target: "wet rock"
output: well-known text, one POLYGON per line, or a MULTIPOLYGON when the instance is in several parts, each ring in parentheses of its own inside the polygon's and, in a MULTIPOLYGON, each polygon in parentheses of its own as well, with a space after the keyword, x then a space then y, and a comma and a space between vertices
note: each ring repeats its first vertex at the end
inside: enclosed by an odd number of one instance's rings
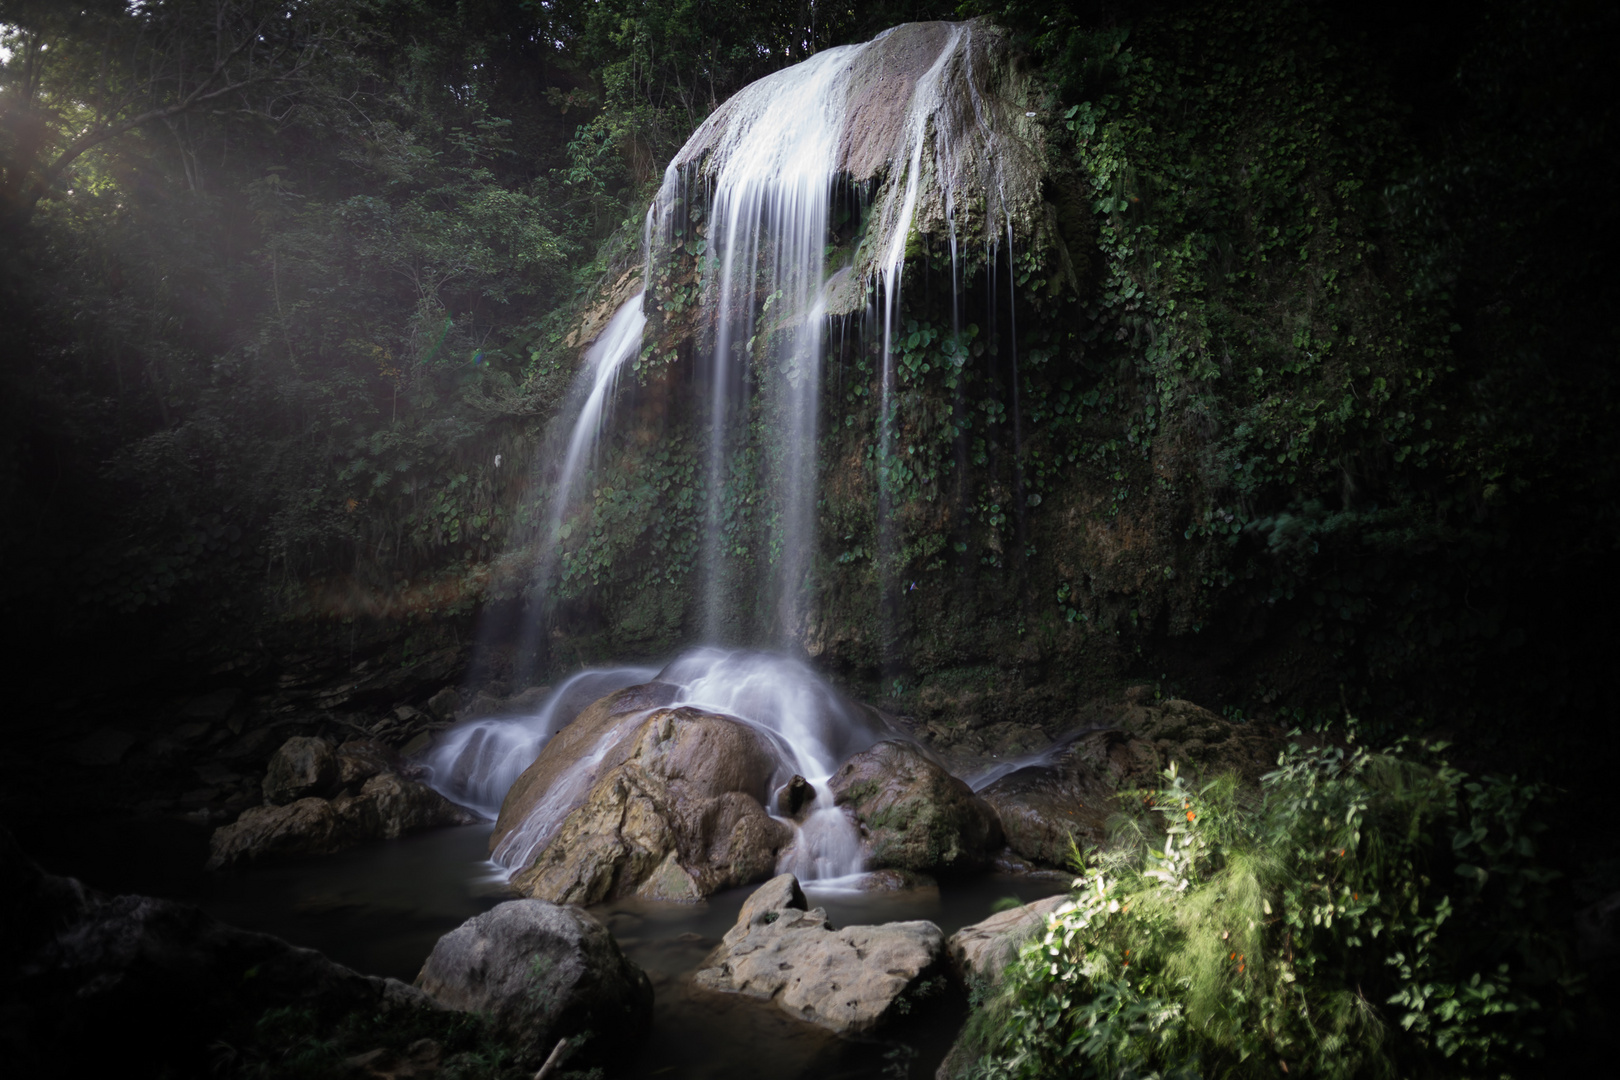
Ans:
POLYGON ((792 875, 780 875, 750 896, 736 922, 693 979, 695 987, 772 1001, 789 1015, 845 1035, 876 1031, 908 1010, 911 999, 928 993, 943 967, 943 935, 933 923, 921 921, 833 929, 822 909, 807 910, 804 895, 792 875))
POLYGON ((19 852, 9 836, 0 835, 0 875, 8 882, 0 906, 7 933, 0 955, 0 1040, 7 1068, 16 1076, 207 1075, 212 1044, 228 1031, 246 1031, 268 1008, 289 1007, 312 1010, 318 1023, 333 1024, 345 1012, 361 1008, 369 1014, 438 1007, 427 995, 398 981, 365 976, 276 938, 223 925, 193 906, 142 896, 104 897, 73 880, 46 874, 19 852))
POLYGON ((332 853, 363 842, 362 830, 350 816, 341 813, 330 800, 308 797, 286 805, 265 805, 246 809, 234 823, 217 828, 210 839, 209 869, 216 869, 242 862, 249 862, 273 856, 300 856, 332 853))
MULTIPOLYGON (((1000 204, 990 217, 1010 213, 1021 236, 1031 230, 1040 206, 1043 151, 1028 80, 1021 76, 1004 33, 982 21, 968 23, 922 22, 899 25, 853 52, 836 76, 843 115, 830 169, 857 182, 873 181, 871 222, 856 254, 855 265, 829 297, 828 313, 844 314, 864 307, 865 283, 903 222, 921 234, 944 235, 952 218, 957 231, 986 227, 986 218, 963 208, 1000 204), (922 183, 914 190, 905 184, 913 137, 921 130, 924 135, 922 183), (924 129, 917 126, 919 115, 929 118, 924 129)), ((774 84, 762 79, 722 103, 687 141, 672 163, 674 168, 712 176, 733 155, 737 133, 749 130, 772 97, 774 84)))
POLYGON ((770 876, 780 850, 793 840, 791 828, 769 816, 763 806, 778 762, 755 729, 731 718, 688 708, 622 713, 594 706, 550 742, 512 790, 502 808, 492 849, 523 867, 512 880, 524 894, 561 903, 589 904, 631 894, 653 899, 688 901, 770 876), (583 790, 571 811, 562 800, 571 786, 583 790))
POLYGON ((353 739, 343 744, 336 752, 337 786, 351 789, 384 772, 403 772, 404 764, 400 756, 385 745, 374 740, 353 739))
POLYGON ((328 854, 372 841, 390 839, 431 828, 471 824, 480 820, 476 814, 452 803, 424 784, 384 771, 367 779, 357 794, 343 793, 330 800, 311 796, 286 805, 263 805, 244 810, 234 823, 217 828, 210 839, 210 870, 270 858, 328 854))
POLYGON ((544 1056, 561 1039, 588 1036, 567 1061, 572 1068, 623 1061, 635 1055, 650 1025, 654 992, 647 974, 625 957, 606 927, 583 909, 531 899, 509 901, 469 920, 437 942, 415 984, 448 1008, 490 1015, 499 1031, 544 1056))
POLYGON ((1161 771, 1174 761, 1192 778, 1232 773, 1253 786, 1273 766, 1284 739, 1281 731, 1261 724, 1240 724, 1223 719, 1190 702, 1175 700, 1146 704, 1145 688, 1132 688, 1124 708, 1114 714, 1115 724, 1072 735, 1070 744, 1045 756, 1043 762, 1010 773, 978 792, 998 815, 1008 846, 1021 857, 1044 866, 1073 869, 1073 850, 1106 843, 1108 818, 1116 809, 1119 791, 1159 784, 1161 771))
POLYGON ((1045 926, 1046 918, 1070 898, 1064 893, 997 913, 982 921, 963 928, 949 938, 947 948, 952 964, 964 980, 997 981, 1008 964, 1016 958, 1019 947, 1045 926))
POLYGON ((1021 857, 1043 866, 1071 867, 1073 853, 1102 843, 1106 837, 1107 820, 1114 807, 1114 786, 1091 770, 1055 767, 1028 767, 1002 778, 978 793, 997 813, 1008 846, 1021 857))
POLYGON ((853 887, 866 892, 892 892, 937 889, 939 884, 928 875, 906 870, 889 868, 877 870, 859 875, 853 882, 853 887))
POLYGON ((828 781, 837 805, 852 810, 861 828, 868 866, 937 874, 959 873, 983 869, 1002 846, 1001 830, 993 810, 961 781, 931 760, 914 744, 886 740, 849 759, 828 781))
POLYGON ((325 797, 334 793, 339 781, 339 768, 333 745, 330 741, 319 737, 294 736, 286 741, 271 758, 262 787, 266 802, 276 805, 286 805, 308 797, 325 797))
POLYGON ((774 802, 778 814, 787 817, 797 818, 802 809, 815 799, 815 789, 803 776, 795 774, 789 782, 777 790, 774 802))

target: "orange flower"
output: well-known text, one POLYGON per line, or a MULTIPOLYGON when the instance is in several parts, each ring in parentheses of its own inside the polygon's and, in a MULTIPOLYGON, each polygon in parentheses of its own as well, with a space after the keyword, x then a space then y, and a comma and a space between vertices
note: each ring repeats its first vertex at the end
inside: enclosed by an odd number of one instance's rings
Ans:
POLYGON ((1189 810, 1186 815, 1189 822, 1193 822, 1195 818, 1195 813, 1189 810))

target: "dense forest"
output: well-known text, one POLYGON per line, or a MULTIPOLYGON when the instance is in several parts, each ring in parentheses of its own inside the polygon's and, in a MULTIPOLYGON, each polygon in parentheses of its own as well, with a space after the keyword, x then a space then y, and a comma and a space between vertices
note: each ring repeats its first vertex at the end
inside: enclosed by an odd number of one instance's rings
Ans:
MULTIPOLYGON (((660 663, 698 642, 787 650, 942 754, 1011 754, 1064 735, 1105 698, 1190 699, 1222 719, 1390 740, 1440 735, 1470 773, 1513 773, 1535 788, 1466 796, 1512 832, 1538 799, 1564 912, 1620 887, 1620 859, 1594 800, 1620 741, 1607 679, 1620 646, 1620 323, 1616 7, 1587 0, 1423 4, 1215 0, 736 2, 701 0, 0 0, 0 599, 19 761, 51 730, 121 711, 156 715, 186 695, 309 693, 334 709, 419 708, 446 685, 505 699, 591 664, 660 663), (763 480, 777 434, 766 402, 747 417, 723 477, 700 467, 707 434, 680 407, 704 333, 694 314, 705 261, 700 205, 649 267, 643 233, 669 163, 720 105, 758 78, 903 23, 945 19, 996 27, 1039 154, 1038 210, 949 234, 913 234, 892 347, 868 306, 828 333, 803 612, 784 630, 765 590, 787 526, 763 480), (545 518, 586 343, 641 280, 649 294, 646 346, 621 382, 584 504, 559 531, 545 518), (701 561, 708 533, 731 559, 723 577, 701 561)), ((1053 1075, 1035 1015, 1004 1001, 976 1021, 1007 1075, 1053 1075), (1018 1054, 983 1033, 1017 1014, 1018 1054)), ((0 804, 33 856, 56 780, 35 762, 0 804)), ((1277 814, 1219 837, 1222 850, 1339 844, 1277 814)), ((827 258, 858 266, 870 190, 851 182, 839 197, 827 258)), ((1360 813, 1350 773, 1296 757, 1277 781, 1360 813)), ((1149 1069, 1149 1014, 1107 1016, 1129 1067, 1149 1069)), ((86 818, 141 796, 91 777, 77 791, 86 818)), ((1391 844, 1389 859, 1420 876, 1427 856, 1391 844)), ((1173 779, 1144 805, 1202 797, 1173 779)), ((1410 782, 1412 834, 1435 803, 1410 782)), ((1486 1062, 1489 1024, 1457 1037, 1486 1062)), ((1210 820, 1247 807, 1215 791, 1210 820)), ((1250 1056, 1238 1022, 1220 1054, 1250 1056)), ((1145 870, 1111 869, 1147 891, 1145 870)))

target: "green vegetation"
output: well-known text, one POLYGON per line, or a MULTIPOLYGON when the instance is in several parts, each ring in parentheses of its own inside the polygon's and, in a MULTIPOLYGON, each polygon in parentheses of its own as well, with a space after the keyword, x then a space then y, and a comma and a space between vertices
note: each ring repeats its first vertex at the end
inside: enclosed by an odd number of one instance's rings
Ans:
POLYGON ((1072 900, 1022 952, 974 1024, 986 1056, 978 1070, 985 1077, 1137 1076, 1240 1077, 1288 1073, 1332 1077, 1517 1075, 1569 1021, 1570 974, 1549 916, 1553 875, 1536 858, 1538 786, 1496 778, 1473 779, 1441 758, 1443 743, 1376 753, 1351 745, 1290 747, 1255 799, 1226 777, 1194 789, 1172 765, 1160 789, 1139 793, 1144 816, 1123 827, 1117 845, 1089 860, 1072 900))
MULTIPOLYGON (((1215 708, 1263 718, 1360 708, 1398 728, 1420 715, 1468 727, 1481 747, 1534 710, 1591 712, 1610 637, 1579 631, 1616 600, 1614 267, 1612 80, 1601 54, 1616 17, 1573 0, 1503 1, 1436 14, 1298 3, 1179 2, 1121 9, 974 0, 958 10, 1006 25, 1040 90, 1048 201, 1031 236, 961 256, 953 291, 944 237, 915 238, 893 357, 853 325, 828 337, 811 644, 826 664, 907 712, 973 683, 1006 689, 1160 676, 1215 708), (893 366, 893 414, 878 416, 883 370, 893 366)), ((578 363, 580 317, 633 268, 650 184, 691 129, 736 87, 827 45, 862 39, 898 20, 951 14, 950 5, 333 0, 193 0, 92 4, 72 18, 45 2, 0 3, 0 192, 10 240, 1 256, 0 534, 5 622, 35 650, 66 655, 98 635, 227 653, 318 633, 387 641, 413 620, 550 610, 539 667, 665 652, 694 638, 702 618, 694 570, 711 501, 735 572, 716 586, 729 635, 746 640, 774 617, 759 597, 784 526, 759 480, 781 455, 770 394, 752 396, 718 492, 709 492, 702 421, 670 407, 690 370, 705 206, 683 206, 690 233, 654 275, 653 330, 588 491, 551 566, 534 561, 559 412, 578 363)), ((843 192, 830 242, 837 261, 860 240, 860 193, 843 192)))

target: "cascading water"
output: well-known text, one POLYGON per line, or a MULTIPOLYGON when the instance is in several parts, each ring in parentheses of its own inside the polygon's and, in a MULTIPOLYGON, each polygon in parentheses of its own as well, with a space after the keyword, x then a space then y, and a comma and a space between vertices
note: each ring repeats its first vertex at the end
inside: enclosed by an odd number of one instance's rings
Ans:
MULTIPOLYGON (((800 647, 813 616, 822 369, 828 319, 864 312, 881 325, 879 428, 873 433, 878 489, 878 561, 884 611, 893 596, 890 463, 896 452, 896 370, 904 267, 922 235, 945 236, 951 260, 952 326, 958 328, 958 232, 983 236, 992 279, 999 245, 1039 202, 1038 138, 1016 100, 1009 63, 994 32, 976 23, 926 23, 894 28, 867 44, 830 49, 748 86, 715 111, 670 163, 647 219, 645 293, 622 306, 586 356, 576 400, 581 403, 554 491, 540 562, 542 580, 549 579, 579 481, 602 428, 619 370, 641 343, 645 308, 670 310, 651 287, 659 260, 695 254, 701 296, 697 390, 689 412, 708 421, 700 619, 705 641, 764 640, 788 651, 800 647), (853 205, 859 226, 834 264, 833 207, 853 205)), ((884 736, 882 723, 841 698, 802 664, 781 656, 710 648, 685 653, 656 677, 675 689, 669 703, 725 713, 767 732, 785 771, 806 777, 818 793, 783 864, 808 881, 843 876, 861 867, 855 824, 830 804, 825 782, 845 759, 884 736)), ((489 811, 550 736, 566 708, 547 704, 550 711, 521 720, 487 721, 459 730, 433 753, 433 781, 449 796, 489 811)), ((505 838, 495 856, 510 868, 526 865, 588 791, 611 738, 610 732, 547 792, 529 819, 505 838)), ((557 694, 591 677, 615 686, 623 671, 582 673, 557 694)))
POLYGON ((866 749, 885 734, 879 721, 848 702, 801 662, 771 654, 703 648, 689 652, 669 665, 658 678, 680 687, 676 703, 737 717, 772 734, 786 747, 787 766, 815 787, 815 799, 798 828, 798 841, 784 854, 778 871, 793 873, 802 880, 834 879, 861 871, 860 836, 852 820, 834 805, 826 783, 838 766, 851 755, 866 749))
POLYGON ((657 670, 649 667, 621 667, 582 671, 561 683, 533 714, 484 718, 458 725, 437 742, 423 760, 429 784, 456 802, 493 818, 510 787, 539 754, 549 739, 590 703, 614 691, 650 680, 657 670))
POLYGON ((822 354, 828 317, 867 308, 873 291, 881 322, 882 368, 877 453, 881 530, 885 528, 896 407, 893 365, 904 266, 918 232, 942 231, 949 237, 954 320, 958 226, 971 217, 993 250, 1002 241, 993 221, 1010 223, 1038 202, 1038 170, 1032 164, 1031 139, 1011 132, 1028 117, 985 89, 991 33, 976 23, 899 26, 862 45, 832 48, 747 86, 711 115, 670 163, 652 211, 669 248, 688 234, 688 207, 699 195, 707 198, 704 310, 707 314, 708 498, 702 566, 704 639, 761 636, 789 649, 802 642, 811 610, 822 354), (727 625, 739 616, 730 584, 760 558, 741 541, 733 478, 750 363, 766 402, 762 484, 769 516, 770 616, 758 635, 727 625), (829 208, 841 187, 866 202, 867 227, 847 265, 829 268, 829 208))

